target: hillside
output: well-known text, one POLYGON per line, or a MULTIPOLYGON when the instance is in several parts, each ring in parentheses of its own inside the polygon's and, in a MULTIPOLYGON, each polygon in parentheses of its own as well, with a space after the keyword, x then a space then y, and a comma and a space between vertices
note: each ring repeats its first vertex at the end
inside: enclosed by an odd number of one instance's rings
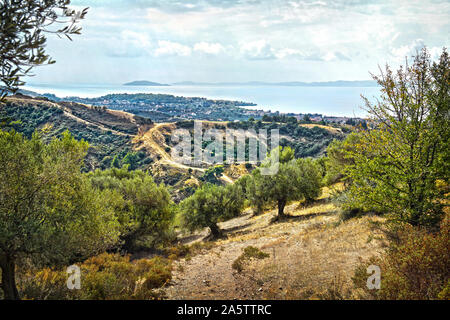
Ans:
POLYGON ((330 200, 331 189, 325 188, 323 196, 314 204, 306 208, 296 201, 286 208, 291 218, 284 222, 273 224, 271 221, 277 210, 272 210, 262 215, 253 216, 248 209, 240 217, 221 223, 220 227, 226 232, 225 238, 212 242, 202 244, 201 240, 208 235, 208 229, 193 235, 180 236, 179 241, 194 248, 199 248, 193 256, 189 255, 176 261, 172 280, 164 289, 169 299, 330 299, 357 298, 358 292, 353 289, 351 278, 358 261, 380 253, 384 250, 386 243, 383 235, 372 222, 383 220, 378 217, 367 217, 340 222, 337 208, 330 200), (264 259, 251 259, 241 265, 242 270, 238 271, 235 262, 248 246, 257 248, 270 256, 264 259))
MULTIPOLYGON (((0 113, 3 117, 16 122, 11 125, 16 131, 23 133, 30 138, 34 131, 44 129, 43 134, 47 139, 59 135, 67 129, 79 140, 83 139, 91 144, 86 161, 86 170, 110 167, 112 161, 115 156, 123 157, 128 153, 133 151, 132 139, 141 131, 146 131, 151 124, 150 120, 120 111, 115 111, 97 107, 93 107, 82 104, 69 102, 53 102, 47 99, 33 98, 21 95, 13 97, 9 97, 5 105, 0 105, 0 113)), ((146 162, 152 159, 149 154, 142 154, 141 158, 146 162)))
MULTIPOLYGON (((156 180, 172 187, 172 194, 175 199, 180 200, 193 193, 209 165, 205 164, 201 167, 192 167, 172 161, 171 151, 174 146, 172 136, 176 129, 187 129, 193 135, 194 122, 190 120, 155 124, 152 120, 119 110, 111 110, 103 107, 74 102, 54 101, 42 97, 34 98, 22 94, 9 98, 6 104, 0 107, 0 112, 8 119, 21 122, 12 124, 14 129, 30 137, 34 131, 46 128, 44 135, 48 140, 68 129, 78 140, 84 139, 91 144, 86 162, 86 170, 110 168, 116 157, 119 165, 130 164, 132 169, 148 169, 156 180)), ((345 135, 340 128, 316 124, 310 124, 244 121, 238 122, 210 121, 202 121, 203 128, 220 129, 218 130, 233 129, 242 130, 279 129, 281 146, 290 146, 294 149, 297 157, 317 157, 323 154, 329 143, 334 139, 342 139, 345 135)), ((249 168, 234 166, 225 166, 225 171, 219 179, 224 184, 230 183, 243 174, 248 173, 249 168)))

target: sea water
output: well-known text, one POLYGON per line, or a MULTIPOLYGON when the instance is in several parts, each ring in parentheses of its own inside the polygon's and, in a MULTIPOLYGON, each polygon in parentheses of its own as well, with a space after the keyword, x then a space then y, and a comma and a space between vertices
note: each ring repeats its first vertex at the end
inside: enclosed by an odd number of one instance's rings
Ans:
POLYGON ((331 87, 285 86, 251 86, 247 85, 239 86, 222 86, 216 85, 200 86, 177 85, 162 87, 110 85, 69 85, 29 84, 23 88, 40 93, 52 93, 61 98, 70 96, 87 97, 97 97, 108 94, 117 93, 155 93, 189 97, 202 97, 213 99, 233 100, 254 103, 258 105, 246 108, 276 111, 284 113, 316 113, 331 116, 337 116, 362 117, 366 116, 366 112, 363 108, 364 102, 360 95, 366 96, 370 101, 376 101, 380 94, 380 87, 331 87))

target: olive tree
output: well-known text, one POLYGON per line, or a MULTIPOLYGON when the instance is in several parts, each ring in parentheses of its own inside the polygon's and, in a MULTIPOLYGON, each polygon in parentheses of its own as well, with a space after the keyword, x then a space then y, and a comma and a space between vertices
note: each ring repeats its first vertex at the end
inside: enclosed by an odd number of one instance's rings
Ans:
POLYGON ((275 153, 279 152, 279 157, 278 172, 273 175, 262 175, 259 167, 252 172, 252 178, 249 182, 250 186, 248 189, 250 193, 249 198, 251 203, 259 209, 266 204, 276 204, 278 209, 278 214, 277 219, 281 219, 285 217, 284 210, 286 205, 289 201, 300 200, 304 200, 309 203, 320 195, 322 177, 317 164, 311 159, 294 159, 292 148, 286 147, 283 149, 273 149, 262 165, 263 166, 273 162, 277 157, 275 153))
POLYGON ((114 212, 103 205, 102 196, 94 191, 89 182, 80 172, 88 147, 87 142, 79 142, 66 133, 59 139, 54 139, 48 144, 44 144, 36 132, 30 140, 13 131, 0 131, 0 250, 1 286, 5 299, 20 299, 16 286, 15 277, 16 266, 25 261, 40 265, 56 265, 87 257, 105 250, 114 245, 118 239, 118 225, 114 212))
POLYGON ((242 188, 239 184, 223 186, 218 186, 210 184, 206 184, 201 187, 190 197, 180 203, 180 208, 182 216, 183 224, 186 228, 192 231, 201 229, 207 227, 210 229, 212 238, 220 237, 223 234, 217 224, 218 222, 238 216, 243 208, 245 199, 242 188))
POLYGON ((47 0, 43 1, 33 0, 0 0, 0 81, 4 84, 0 86, 0 99, 5 97, 9 93, 13 93, 17 91, 18 87, 24 85, 23 77, 30 74, 32 68, 40 65, 51 64, 55 62, 45 51, 46 41, 47 41, 46 34, 55 34, 60 37, 64 36, 71 40, 71 35, 80 34, 81 28, 76 24, 87 15, 87 8, 79 12, 69 8, 70 0, 47 0))
POLYGON ((164 184, 157 185, 148 173, 139 170, 129 172, 126 166, 120 169, 112 168, 104 171, 98 170, 88 174, 94 187, 105 192, 109 192, 111 196, 105 200, 114 210, 118 217, 121 232, 122 248, 128 251, 132 251, 141 247, 147 248, 155 246, 164 242, 170 238, 170 229, 173 218, 173 204, 169 193, 164 184))

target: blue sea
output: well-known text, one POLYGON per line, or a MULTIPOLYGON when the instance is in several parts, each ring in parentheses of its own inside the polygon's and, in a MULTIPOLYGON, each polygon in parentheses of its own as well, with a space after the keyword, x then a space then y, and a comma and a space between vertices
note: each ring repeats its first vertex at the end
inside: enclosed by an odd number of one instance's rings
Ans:
POLYGON ((380 87, 308 87, 268 86, 251 86, 247 85, 241 86, 192 86, 176 85, 165 87, 129 86, 115 85, 64 85, 30 84, 23 88, 40 93, 52 93, 61 98, 70 96, 87 97, 96 97, 112 93, 156 93, 190 97, 202 97, 213 99, 235 100, 254 103, 258 106, 247 108, 277 111, 284 113, 317 113, 330 116, 340 116, 363 117, 367 115, 363 108, 364 104, 361 94, 373 102, 380 94, 380 87))

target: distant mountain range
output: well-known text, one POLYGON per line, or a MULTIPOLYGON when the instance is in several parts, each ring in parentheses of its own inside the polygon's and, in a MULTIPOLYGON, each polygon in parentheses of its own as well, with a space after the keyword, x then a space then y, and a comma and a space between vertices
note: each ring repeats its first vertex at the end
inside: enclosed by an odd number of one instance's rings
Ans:
POLYGON ((178 82, 171 84, 164 84, 143 80, 126 83, 123 85, 130 86, 198 86, 290 86, 313 87, 375 87, 379 85, 376 82, 371 80, 353 81, 343 81, 343 80, 323 82, 263 82, 259 81, 243 82, 218 82, 214 83, 208 82, 196 82, 190 81, 178 82))
POLYGON ((173 83, 172 85, 197 86, 291 86, 314 87, 375 87, 379 85, 376 82, 371 80, 353 81, 346 81, 338 80, 340 81, 316 82, 262 82, 258 81, 244 82, 219 82, 215 83, 201 82, 195 82, 189 81, 173 83))
POLYGON ((134 81, 123 84, 126 86, 171 86, 167 84, 162 84, 160 83, 143 80, 138 80, 140 81, 134 81))

